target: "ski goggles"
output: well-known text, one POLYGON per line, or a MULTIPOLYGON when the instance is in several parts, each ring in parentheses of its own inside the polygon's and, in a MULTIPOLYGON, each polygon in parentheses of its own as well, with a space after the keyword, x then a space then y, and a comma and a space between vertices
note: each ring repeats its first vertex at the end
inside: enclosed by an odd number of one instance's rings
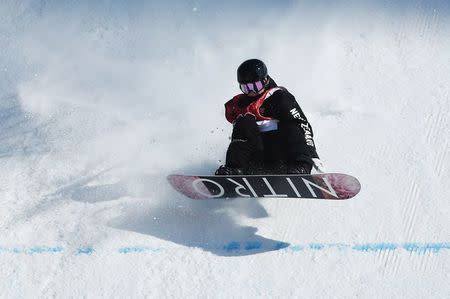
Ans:
POLYGON ((256 82, 248 83, 244 83, 240 84, 240 88, 243 93, 248 94, 253 91, 253 92, 258 93, 262 90, 264 89, 264 85, 262 81, 258 81, 256 82))

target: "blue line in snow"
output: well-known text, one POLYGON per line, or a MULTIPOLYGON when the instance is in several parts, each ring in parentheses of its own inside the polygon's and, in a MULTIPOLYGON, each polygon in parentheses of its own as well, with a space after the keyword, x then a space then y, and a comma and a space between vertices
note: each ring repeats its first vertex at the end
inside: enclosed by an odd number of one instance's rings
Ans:
POLYGON ((305 246, 301 245, 291 245, 286 248, 292 250, 290 251, 294 251, 296 252, 301 251, 305 249, 305 246))
MULTIPOLYGON (((445 250, 450 250, 450 242, 424 243, 415 243, 411 242, 403 243, 390 243, 386 242, 374 243, 347 244, 343 243, 318 243, 296 244, 290 244, 282 242, 272 243, 268 243, 257 241, 232 241, 221 246, 203 246, 200 243, 192 247, 202 248, 205 250, 223 251, 228 253, 249 252, 257 252, 277 250, 292 252, 318 252, 328 250, 349 251, 365 253, 388 251, 403 251, 420 254, 427 253, 438 253, 445 250)), ((61 254, 71 252, 74 256, 87 255, 89 256, 95 253, 103 253, 97 251, 91 246, 78 247, 75 251, 69 250, 61 246, 48 246, 14 247, 0 246, 0 254, 15 254, 32 255, 55 254, 61 254)), ((136 246, 126 246, 110 250, 108 253, 133 254, 140 254, 157 253, 165 249, 160 247, 136 246)))
POLYGON ((288 243, 281 242, 279 242, 275 244, 274 249, 277 250, 284 249, 290 246, 289 245, 288 243))
POLYGON ((64 252, 64 248, 60 246, 55 247, 45 246, 22 247, 6 247, 0 246, 0 254, 3 253, 24 254, 32 255, 39 254, 44 254, 46 253, 51 254, 62 253, 64 252))
POLYGON ((36 246, 28 249, 27 252, 29 254, 33 254, 52 253, 61 253, 64 251, 63 247, 58 246, 58 247, 37 246, 36 246))
POLYGON ((450 249, 450 243, 405 243, 403 246, 404 249, 410 252, 415 252, 420 253, 431 252, 435 253, 440 251, 441 250, 446 249, 450 249))
POLYGON ((326 246, 325 244, 313 243, 311 244, 309 244, 309 248, 313 250, 320 250, 324 249, 325 245, 326 246))
POLYGON ((122 247, 118 249, 118 252, 123 254, 136 253, 140 253, 157 252, 163 249, 161 248, 153 248, 142 246, 132 246, 130 247, 122 247))
POLYGON ((375 244, 358 244, 353 246, 352 248, 353 250, 366 252, 373 251, 378 252, 376 251, 381 251, 394 250, 398 248, 398 245, 390 243, 379 243, 375 244))
POLYGON ((264 246, 263 245, 261 242, 246 242, 245 250, 248 251, 260 249, 264 246))
POLYGON ((96 250, 92 247, 79 247, 81 248, 77 248, 76 253, 76 255, 92 255, 95 251, 96 250))
POLYGON ((229 243, 224 246, 223 245, 223 249, 227 252, 239 251, 240 249, 240 244, 241 243, 237 242, 234 241, 229 243))

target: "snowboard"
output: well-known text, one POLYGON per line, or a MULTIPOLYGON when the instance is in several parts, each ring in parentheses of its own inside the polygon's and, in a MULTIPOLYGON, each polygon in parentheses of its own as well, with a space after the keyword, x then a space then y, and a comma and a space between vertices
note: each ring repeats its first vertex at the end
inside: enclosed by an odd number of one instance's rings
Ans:
POLYGON ((192 199, 204 200, 205 199, 211 199, 254 198, 302 198, 336 200, 343 200, 351 198, 358 194, 361 188, 360 182, 354 177, 349 175, 338 173, 326 173, 324 174, 290 175, 247 175, 213 176, 169 175, 167 178, 172 187, 182 194, 192 199))

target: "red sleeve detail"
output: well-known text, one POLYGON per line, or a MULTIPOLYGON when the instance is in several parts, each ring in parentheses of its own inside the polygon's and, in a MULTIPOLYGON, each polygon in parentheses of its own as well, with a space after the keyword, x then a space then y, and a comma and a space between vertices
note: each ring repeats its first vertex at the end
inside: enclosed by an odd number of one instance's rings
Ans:
POLYGON ((235 119, 236 119, 237 115, 234 102, 234 98, 225 103, 225 116, 227 120, 231 123, 234 123, 235 119))

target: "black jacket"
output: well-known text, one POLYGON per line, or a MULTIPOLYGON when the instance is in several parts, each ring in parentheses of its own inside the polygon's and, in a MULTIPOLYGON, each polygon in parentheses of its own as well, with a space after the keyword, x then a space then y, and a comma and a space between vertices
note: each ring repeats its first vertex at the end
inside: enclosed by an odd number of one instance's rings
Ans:
MULTIPOLYGON (((278 120, 278 129, 266 132, 261 132, 264 150, 264 160, 269 161, 282 160, 288 163, 305 162, 313 164, 311 158, 319 158, 315 146, 313 131, 311 126, 295 98, 291 93, 284 88, 281 88, 273 93, 270 97, 266 99, 260 109, 260 113, 265 116, 278 120)), ((239 107, 246 107, 258 98, 243 96, 238 103, 239 107)), ((271 77, 270 79, 269 88, 277 87, 277 85, 271 77)))

